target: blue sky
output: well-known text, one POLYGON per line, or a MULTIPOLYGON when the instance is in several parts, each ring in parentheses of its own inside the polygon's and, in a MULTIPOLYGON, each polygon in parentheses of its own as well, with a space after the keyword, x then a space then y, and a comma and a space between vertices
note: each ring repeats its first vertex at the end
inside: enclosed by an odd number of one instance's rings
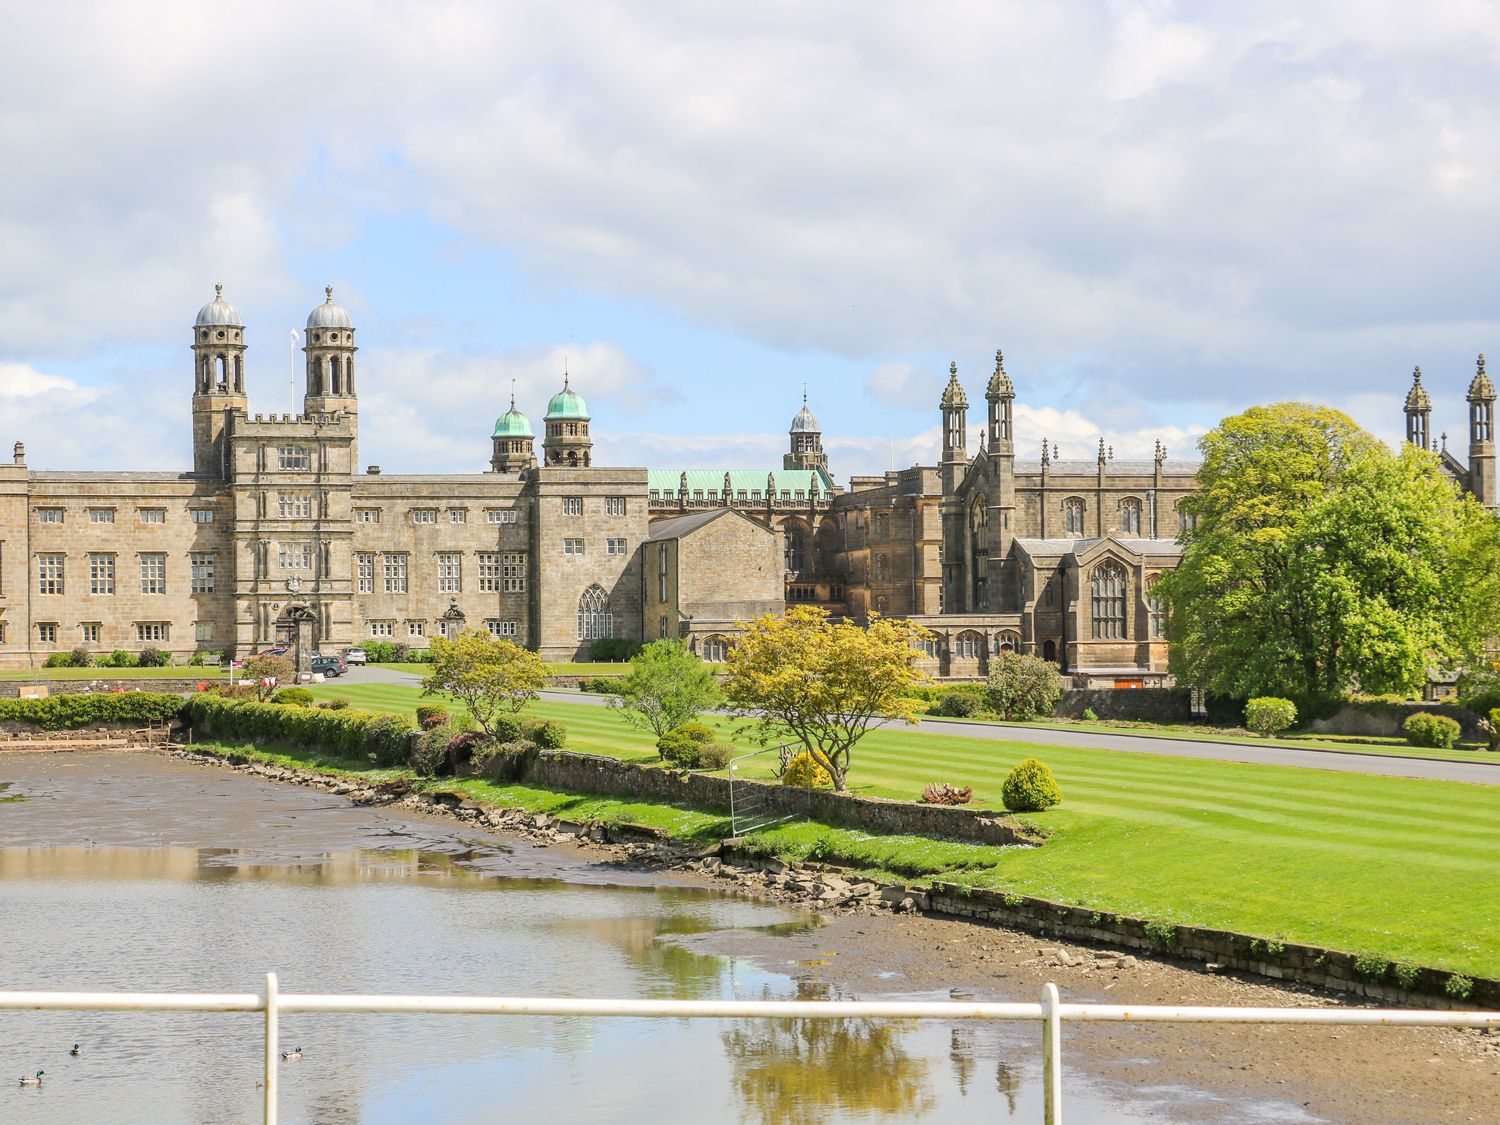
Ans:
POLYGON ((218 281, 246 319, 252 410, 288 410, 288 335, 331 283, 360 330, 362 458, 392 471, 480 470, 514 378, 522 409, 537 415, 567 368, 593 408, 599 461, 662 467, 758 465, 777 461, 805 381, 838 477, 935 459, 938 397, 953 359, 978 410, 997 346, 1016 384, 1022 453, 1049 437, 1082 456, 1104 435, 1121 455, 1144 454, 1161 437, 1178 457, 1218 418, 1253 403, 1297 397, 1332 403, 1392 440, 1412 367, 1420 363, 1436 403, 1435 427, 1463 446, 1464 394, 1477 352, 1500 345, 1490 256, 1500 215, 1500 17, 1490 4, 1300 3, 954 3, 938 10, 895 5, 347 4, 320 5, 83 4, 13 13, 0 49, 0 248, 0 441, 24 440, 36 468, 178 468, 188 466, 189 325, 218 281))

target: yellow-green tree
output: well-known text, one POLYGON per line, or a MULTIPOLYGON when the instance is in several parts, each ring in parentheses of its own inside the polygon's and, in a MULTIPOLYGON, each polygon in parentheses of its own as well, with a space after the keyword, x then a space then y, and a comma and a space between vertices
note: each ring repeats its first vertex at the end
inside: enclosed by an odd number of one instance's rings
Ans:
POLYGON ((446 694, 459 700, 487 736, 494 737, 493 720, 501 713, 518 711, 536 697, 546 680, 545 665, 536 654, 509 641, 497 640, 477 631, 466 631, 454 639, 434 638, 431 645, 433 657, 430 671, 422 683, 424 695, 446 694))
POLYGON ((831 776, 836 790, 844 792, 853 748, 877 720, 916 721, 917 711, 907 691, 928 678, 914 666, 914 644, 931 634, 908 620, 876 618, 866 629, 847 621, 833 623, 819 606, 795 606, 782 615, 769 614, 742 625, 743 633, 727 657, 726 697, 735 713, 756 719, 766 740, 785 738, 796 739, 831 776))

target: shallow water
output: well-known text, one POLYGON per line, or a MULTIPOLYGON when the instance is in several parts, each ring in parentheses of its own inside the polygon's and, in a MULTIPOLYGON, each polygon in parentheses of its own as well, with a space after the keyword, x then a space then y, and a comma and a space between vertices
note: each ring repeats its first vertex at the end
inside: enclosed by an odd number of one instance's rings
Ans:
MULTIPOLYGON (((824 996, 789 975, 679 947, 670 937, 749 927, 789 930, 817 924, 808 914, 694 888, 652 887, 643 875, 581 862, 577 856, 455 830, 443 822, 358 808, 323 794, 136 755, 31 755, 0 758, 11 801, 0 807, 0 988, 258 991, 271 968, 285 990, 703 998, 824 996)), ((549 1121, 767 1122, 1038 1120, 1040 1091, 1035 1027, 802 1021, 752 1022, 291 1014, 282 1018, 282 1045, 304 1047, 304 1058, 282 1066, 283 1122, 475 1122, 531 1116, 549 1121)), ((48 1121, 257 1122, 261 1017, 255 1014, 0 1013, 0 1076, 47 1070, 43 1088, 0 1090, 0 1120, 48 1121)), ((1072 1121, 1139 1121, 1074 1073, 1067 1093, 1072 1121)))

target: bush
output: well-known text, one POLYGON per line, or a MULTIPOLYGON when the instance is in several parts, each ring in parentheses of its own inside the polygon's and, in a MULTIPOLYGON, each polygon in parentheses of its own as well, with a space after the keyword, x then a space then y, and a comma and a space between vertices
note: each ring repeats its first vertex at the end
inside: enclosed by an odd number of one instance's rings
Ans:
POLYGON ((972 787, 959 787, 944 783, 942 784, 932 784, 925 787, 921 797, 921 802, 926 804, 941 805, 960 805, 969 803, 972 799, 972 787))
POLYGON ((1480 715, 1484 715, 1495 709, 1500 708, 1500 670, 1474 670, 1466 672, 1459 677, 1456 686, 1459 705, 1480 715))
POLYGON ((563 748, 566 743, 566 729, 561 723, 551 720, 533 720, 523 723, 523 737, 538 749, 554 750, 563 748))
POLYGON ((1028 758, 1012 770, 1003 784, 1002 797, 1005 808, 1015 812, 1031 812, 1042 811, 1060 803, 1062 795, 1053 773, 1049 767, 1035 758, 1028 758))
POLYGON ((411 740, 408 763, 415 772, 422 776, 431 777, 450 772, 452 768, 448 748, 451 736, 447 730, 439 728, 429 728, 416 738, 411 740))
POLYGON ((1007 721, 1026 721, 1050 715, 1061 699, 1062 682, 1056 665, 1037 657, 1008 652, 996 655, 992 661, 992 670, 986 685, 991 710, 1007 721))
POLYGON ((451 715, 447 708, 439 705, 418 705, 415 710, 415 715, 418 725, 425 730, 431 730, 437 727, 451 725, 451 715))
POLYGON ((731 760, 736 754, 736 748, 730 744, 714 742, 699 747, 697 768, 704 770, 717 770, 726 768, 731 760))
POLYGON ((931 709, 932 714, 943 717, 970 718, 979 714, 984 708, 984 698, 970 691, 951 690, 943 695, 931 709))
POLYGON ((405 663, 409 662, 410 648, 407 644, 398 642, 393 644, 392 657, 392 662, 397 663, 405 663))
POLYGON ((390 663, 395 662, 395 643, 388 641, 380 641, 373 640, 362 642, 359 647, 366 653, 368 662, 373 663, 390 663))
POLYGON ((171 657, 169 653, 152 647, 147 647, 141 651, 137 659, 139 667, 167 667, 171 665, 171 657))
POLYGON ((174 718, 184 709, 184 700, 176 695, 160 693, 126 692, 115 694, 67 694, 38 699, 0 699, 0 722, 18 722, 49 730, 76 729, 99 723, 143 723, 174 718))
POLYGON ((781 775, 780 782, 784 785, 805 788, 828 788, 833 786, 832 777, 826 769, 814 759, 810 753, 805 751, 798 754, 789 761, 781 775))
POLYGON ((619 693, 622 677, 594 677, 579 679, 578 690, 582 692, 611 695, 619 693))
POLYGON ((1408 717, 1402 725, 1409 745, 1419 747, 1451 749, 1457 741, 1461 730, 1460 725, 1454 720, 1441 715, 1419 712, 1408 717))
POLYGON ((308 689, 299 687, 291 687, 277 690, 270 701, 277 704, 286 704, 302 706, 313 706, 316 697, 308 689))
POLYGON ((44 662, 44 668, 53 668, 72 667, 72 662, 71 653, 56 652, 48 655, 44 662))
POLYGON ((1086 707, 1082 713, 1081 717, 1083 721, 1098 722, 1098 714, 1090 707, 1086 707))
POLYGON ((80 645, 74 647, 71 652, 71 662, 73 667, 84 668, 89 667, 93 661, 92 653, 86 646, 80 645))
POLYGON ((1460 974, 1452 974, 1444 984, 1444 990, 1447 995, 1459 1001, 1467 1001, 1473 992, 1473 981, 1469 978, 1460 974))
POLYGON ((677 730, 666 733, 657 740, 658 753, 662 761, 676 768, 691 769, 698 767, 701 752, 705 743, 701 743, 677 730))
POLYGON ((317 703, 316 706, 321 709, 337 711, 347 709, 351 706, 351 701, 345 697, 336 697, 317 703))
POLYGON ((523 737, 524 729, 523 721, 517 716, 509 715, 502 715, 495 718, 492 723, 493 732, 497 741, 503 743, 518 741, 523 737))
POLYGON ((675 732, 688 738, 701 745, 710 744, 714 739, 714 731, 705 724, 695 721, 690 721, 675 728, 675 732))
POLYGON ((642 641, 620 638, 602 638, 592 642, 589 649, 590 660, 598 662, 619 662, 631 660, 642 648, 642 641))
POLYGON ((1487 732, 1488 748, 1493 751, 1500 750, 1500 707, 1490 710, 1488 721, 1489 728, 1487 732))
POLYGON ((1291 700, 1275 697, 1259 697, 1248 700, 1245 709, 1245 722, 1248 730, 1268 738, 1292 726, 1297 720, 1297 708, 1291 700))

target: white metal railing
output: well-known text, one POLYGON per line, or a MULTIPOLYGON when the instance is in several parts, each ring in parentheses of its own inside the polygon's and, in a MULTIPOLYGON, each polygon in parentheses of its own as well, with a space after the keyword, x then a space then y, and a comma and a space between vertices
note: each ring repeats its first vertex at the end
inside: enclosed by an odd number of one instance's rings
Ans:
POLYGON ((776 824, 796 819, 796 813, 776 816, 770 806, 770 787, 760 782, 746 780, 738 776, 739 763, 769 753, 778 753, 783 769, 788 759, 789 745, 782 745, 754 751, 731 758, 726 765, 726 776, 728 780, 731 826, 731 836, 737 839, 776 824))
POLYGON ((275 1125, 277 1118, 280 1013, 287 1012, 360 1013, 414 1013, 463 1015, 755 1019, 763 1018, 1038 1021, 1042 1026, 1044 1125, 1062 1125, 1061 1023, 1066 1022, 1143 1022, 1436 1027, 1500 1029, 1500 1012, 1355 1008, 1244 1008, 1111 1005, 1061 1002, 1055 983, 1044 984, 1040 1003, 868 1001, 719 1001, 280 993, 275 973, 267 973, 264 992, 223 994, 23 991, 0 992, 0 1010, 265 1012, 263 1121, 275 1125))

